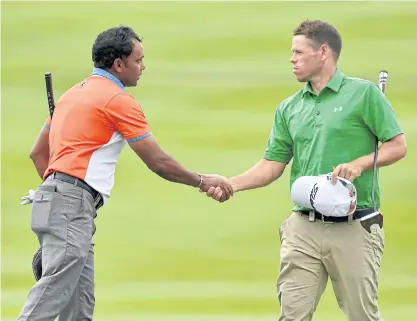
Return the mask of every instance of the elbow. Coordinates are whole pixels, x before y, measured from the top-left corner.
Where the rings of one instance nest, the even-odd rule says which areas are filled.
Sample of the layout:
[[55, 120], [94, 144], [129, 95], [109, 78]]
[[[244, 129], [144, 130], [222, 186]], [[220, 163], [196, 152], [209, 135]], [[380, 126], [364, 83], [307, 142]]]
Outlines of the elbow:
[[34, 164], [43, 163], [48, 163], [49, 159], [49, 152], [44, 150], [38, 150], [34, 149], [30, 152], [29, 156], [32, 161]]
[[43, 157], [45, 157], [46, 153], [42, 153], [42, 151], [40, 150], [34, 149], [30, 152], [29, 156], [33, 162], [35, 162], [39, 159]]
[[34, 162], [35, 162], [38, 156], [38, 152], [37, 154], [35, 150], [32, 150], [29, 155], [30, 159]]
[[405, 157], [407, 153], [407, 145], [406, 140], [404, 135], [399, 136], [400, 139], [398, 141], [398, 154], [399, 160]]
[[402, 144], [404, 145], [401, 145], [398, 151], [398, 154], [399, 160], [405, 157], [407, 153], [407, 148], [406, 144]]
[[404, 135], [402, 134], [403, 135], [399, 135], [387, 142], [387, 157], [391, 159], [391, 163], [396, 162], [400, 160], [406, 156], [407, 152], [407, 145], [406, 140]]
[[29, 156], [33, 161], [38, 158], [41, 157], [39, 156], [46, 153], [46, 148], [41, 146], [43, 145], [37, 141], [33, 147], [30, 152]]
[[403, 144], [399, 144], [392, 150], [391, 155], [391, 159], [392, 159], [391, 163], [395, 163], [399, 161], [405, 157], [407, 153], [407, 147], [405, 143], [401, 143]]

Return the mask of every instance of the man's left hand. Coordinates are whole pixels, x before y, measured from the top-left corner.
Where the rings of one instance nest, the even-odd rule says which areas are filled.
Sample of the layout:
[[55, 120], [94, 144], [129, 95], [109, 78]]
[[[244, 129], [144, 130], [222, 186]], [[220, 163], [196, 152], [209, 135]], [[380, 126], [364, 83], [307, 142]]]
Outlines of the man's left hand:
[[346, 163], [338, 165], [336, 168], [334, 168], [332, 175], [332, 185], [336, 184], [338, 176], [339, 177], [344, 178], [350, 181], [351, 183], [356, 178], [360, 176], [363, 170], [360, 166], [353, 163]]

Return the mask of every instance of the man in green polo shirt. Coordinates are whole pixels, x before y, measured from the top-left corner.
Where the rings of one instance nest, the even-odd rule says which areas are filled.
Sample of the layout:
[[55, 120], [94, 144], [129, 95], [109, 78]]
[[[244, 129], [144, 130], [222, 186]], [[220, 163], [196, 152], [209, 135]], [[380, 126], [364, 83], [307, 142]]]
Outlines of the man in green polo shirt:
[[[290, 188], [296, 179], [302, 176], [316, 176], [332, 172], [334, 184], [339, 176], [353, 182], [357, 190], [357, 209], [353, 216], [336, 219], [311, 212], [305, 208], [295, 206], [292, 213], [280, 226], [281, 254], [280, 274], [277, 283], [278, 298], [281, 305], [280, 321], [310, 321], [330, 277], [338, 304], [350, 321], [381, 321], [378, 305], [378, 275], [384, 244], [384, 232], [381, 224], [373, 224], [369, 232], [360, 224], [359, 219], [372, 212], [372, 184], [374, 152], [376, 138], [382, 143], [379, 148], [377, 167], [392, 165], [406, 155], [406, 143], [402, 129], [389, 102], [377, 86], [369, 81], [345, 76], [336, 66], [341, 50], [341, 37], [333, 26], [324, 21], [306, 21], [301, 23], [295, 30], [293, 36], [291, 61], [297, 81], [305, 83], [304, 88], [285, 100], [278, 106], [264, 156], [256, 165], [244, 173], [229, 180], [235, 192], [263, 187], [270, 184], [281, 176], [286, 166], [292, 158]], [[206, 194], [222, 203], [223, 197], [220, 189], [211, 188]], [[375, 194], [376, 208], [380, 207], [379, 187], [377, 179]]]

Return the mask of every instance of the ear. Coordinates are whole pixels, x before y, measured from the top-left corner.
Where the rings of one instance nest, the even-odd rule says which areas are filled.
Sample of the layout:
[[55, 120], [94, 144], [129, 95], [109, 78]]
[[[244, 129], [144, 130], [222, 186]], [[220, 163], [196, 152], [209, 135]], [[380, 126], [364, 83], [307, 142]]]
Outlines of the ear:
[[327, 59], [331, 54], [331, 52], [329, 46], [326, 44], [322, 44], [324, 45], [321, 45], [319, 50], [321, 54], [321, 60], [323, 61]]
[[114, 70], [118, 72], [121, 72], [123, 67], [124, 67], [124, 61], [123, 63], [122, 59], [118, 58], [114, 60], [113, 65]]

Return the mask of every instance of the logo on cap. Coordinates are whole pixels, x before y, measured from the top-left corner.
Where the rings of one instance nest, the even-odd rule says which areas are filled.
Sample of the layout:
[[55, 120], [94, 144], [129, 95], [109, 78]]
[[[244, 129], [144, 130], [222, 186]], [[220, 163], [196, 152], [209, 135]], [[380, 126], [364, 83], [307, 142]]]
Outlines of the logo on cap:
[[314, 202], [315, 198], [317, 194], [318, 188], [317, 184], [316, 182], [313, 186], [313, 187], [310, 194], [310, 203], [313, 209], [315, 209]]

